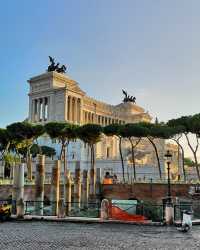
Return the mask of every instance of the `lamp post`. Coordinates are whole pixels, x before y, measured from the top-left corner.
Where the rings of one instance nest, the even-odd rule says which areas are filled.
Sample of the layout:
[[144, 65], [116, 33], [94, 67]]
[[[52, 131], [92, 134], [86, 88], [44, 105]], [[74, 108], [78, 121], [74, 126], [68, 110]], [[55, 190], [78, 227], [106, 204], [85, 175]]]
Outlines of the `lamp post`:
[[173, 205], [171, 197], [171, 193], [170, 176], [170, 164], [172, 159], [172, 155], [169, 150], [168, 150], [166, 154], [165, 153], [165, 157], [167, 161], [166, 163], [167, 163], [168, 182], [168, 186], [166, 187], [168, 187], [167, 196], [167, 202], [165, 208], [165, 220], [167, 225], [171, 225], [173, 224], [174, 216], [173, 209]]
[[167, 166], [168, 182], [167, 201], [170, 205], [172, 201], [171, 198], [171, 190], [170, 175], [170, 164], [172, 159], [172, 155], [168, 149], [167, 152], [165, 155], [165, 157], [167, 161], [166, 164], [167, 162]]

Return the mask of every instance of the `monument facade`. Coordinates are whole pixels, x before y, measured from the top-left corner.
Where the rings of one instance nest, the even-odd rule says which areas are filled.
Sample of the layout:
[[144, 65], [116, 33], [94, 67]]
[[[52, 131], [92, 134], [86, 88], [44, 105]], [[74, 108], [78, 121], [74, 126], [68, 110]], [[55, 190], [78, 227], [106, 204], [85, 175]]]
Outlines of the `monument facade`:
[[[27, 81], [30, 83], [29, 102], [29, 116], [28, 120], [33, 123], [41, 123], [43, 124], [52, 121], [63, 121], [81, 125], [89, 123], [97, 124], [104, 126], [115, 123], [121, 124], [142, 122], [140, 121], [151, 122], [152, 118], [149, 113], [135, 103], [135, 98], [127, 96], [125, 97], [123, 102], [117, 105], [111, 105], [94, 99], [90, 97], [82, 90], [77, 82], [69, 77], [68, 75], [49, 70], [49, 72], [33, 77]], [[106, 137], [102, 137], [102, 141], [97, 144], [96, 149], [97, 166], [102, 168], [104, 172], [109, 171], [112, 173], [121, 172], [121, 166], [118, 145], [118, 138], [114, 137], [110, 138]], [[146, 167], [144, 173], [157, 173], [155, 153], [152, 147], [147, 140], [144, 139], [138, 146], [137, 150], [138, 156], [136, 160], [137, 164], [140, 166]], [[81, 169], [88, 169], [90, 160], [87, 147], [79, 141], [77, 141], [69, 146], [68, 154], [69, 166], [72, 166], [74, 161], [81, 161]], [[163, 170], [164, 172], [164, 155], [166, 146], [164, 140], [157, 139], [157, 143]], [[130, 146], [127, 141], [123, 141], [123, 150], [127, 171], [131, 171], [129, 161], [128, 149]], [[48, 139], [45, 137], [43, 143], [50, 143]], [[138, 171], [142, 173], [141, 167]], [[55, 62], [53, 66], [55, 68]]]

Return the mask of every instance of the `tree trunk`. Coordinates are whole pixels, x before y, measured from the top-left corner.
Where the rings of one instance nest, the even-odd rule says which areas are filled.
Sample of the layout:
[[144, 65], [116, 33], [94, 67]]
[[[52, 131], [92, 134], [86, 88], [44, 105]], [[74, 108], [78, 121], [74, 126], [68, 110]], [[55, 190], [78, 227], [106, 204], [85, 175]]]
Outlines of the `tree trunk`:
[[8, 152], [10, 146], [10, 142], [8, 142], [5, 149], [2, 154], [1, 158], [2, 162], [2, 165], [4, 169], [3, 179], [5, 177], [5, 173], [6, 163], [4, 156], [5, 158], [5, 156]]
[[28, 173], [27, 172], [28, 180], [31, 181], [32, 181], [32, 155], [30, 154], [28, 155], [27, 164], [27, 171]]
[[91, 169], [94, 169], [93, 158], [93, 144], [91, 147]]
[[196, 149], [194, 150], [190, 142], [187, 134], [185, 132], [185, 135], [188, 145], [190, 148], [193, 154], [194, 158], [195, 165], [197, 173], [198, 179], [200, 182], [200, 176], [198, 164], [197, 153], [198, 147], [199, 145], [198, 138], [197, 141]]
[[60, 155], [59, 156], [59, 160], [63, 161], [62, 160], [63, 153], [64, 147], [64, 145], [62, 143], [61, 148]]
[[67, 166], [66, 161], [66, 147], [64, 147], [63, 154], [63, 164], [64, 176], [66, 172], [66, 164]]
[[28, 180], [31, 181], [32, 181], [32, 158], [30, 152], [30, 147], [28, 147], [27, 150], [26, 160], [27, 168], [27, 172]]
[[[62, 166], [62, 159], [63, 161], [63, 180], [62, 191], [61, 189], [59, 196], [60, 194], [60, 198], [64, 197], [64, 202], [66, 202], [65, 197], [66, 199], [66, 184], [65, 186], [66, 177], [65, 179], [66, 173], [66, 164], [67, 166], [66, 161], [66, 144], [63, 142], [62, 141], [60, 156], [59, 155], [59, 159], [61, 162], [61, 168]], [[62, 195], [63, 192], [63, 197]]]
[[182, 169], [184, 177], [184, 181], [186, 181], [186, 175], [185, 166], [184, 157], [185, 159], [184, 154], [184, 150], [182, 146], [179, 142], [178, 140], [174, 139], [173, 139], [177, 144], [180, 149], [181, 149], [182, 159]]
[[130, 179], [128, 164], [127, 167], [127, 175], [128, 185], [129, 183], [129, 177]]
[[95, 194], [96, 190], [95, 188], [96, 186], [95, 187], [96, 181], [96, 177], [95, 164], [94, 145], [92, 145], [94, 144], [90, 145], [91, 155], [91, 162], [90, 177], [90, 186], [89, 190], [90, 189], [89, 193], [90, 201], [91, 203], [95, 202], [96, 198]]
[[200, 182], [200, 176], [198, 162], [196, 152], [194, 154], [195, 165], [197, 173], [197, 175]]
[[123, 181], [125, 183], [124, 167], [124, 162], [122, 152], [122, 139], [123, 138], [119, 137], [119, 149], [120, 155], [122, 166]]
[[150, 142], [154, 148], [156, 155], [159, 172], [159, 176], [161, 180], [162, 179], [162, 175], [160, 161], [157, 148], [155, 142], [154, 144], [153, 140], [148, 137], [147, 137]]
[[134, 182], [136, 179], [136, 171], [135, 160], [135, 156], [134, 147], [133, 143], [131, 139], [129, 139], [130, 143], [131, 143], [131, 147], [132, 159], [132, 165], [134, 173]]

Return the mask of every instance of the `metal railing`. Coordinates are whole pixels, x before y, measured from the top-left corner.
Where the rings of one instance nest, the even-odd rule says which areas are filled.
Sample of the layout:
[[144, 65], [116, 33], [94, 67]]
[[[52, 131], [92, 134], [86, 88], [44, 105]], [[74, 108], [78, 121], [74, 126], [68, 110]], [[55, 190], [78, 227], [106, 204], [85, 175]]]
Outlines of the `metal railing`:
[[[76, 217], [84, 217], [99, 218], [100, 214], [100, 210], [101, 204], [98, 202], [90, 202], [86, 204], [81, 203], [77, 202], [67, 202], [69, 203], [64, 203], [64, 208], [66, 212], [67, 209], [67, 216]], [[24, 203], [24, 207], [25, 215], [37, 215], [38, 210], [41, 210], [39, 211], [42, 215], [46, 216], [50, 216], [55, 215], [53, 212], [53, 207], [57, 206], [57, 202], [47, 201], [25, 201]]]
[[134, 203], [126, 203], [126, 204], [118, 202], [117, 203], [113, 202], [112, 205], [112, 206], [120, 208], [122, 211], [130, 215], [140, 215], [145, 217], [146, 219], [151, 220], [154, 222], [163, 222], [164, 220], [164, 208], [163, 204], [142, 203], [132, 204]]
[[[84, 203], [72, 202], [68, 202], [66, 203], [65, 204], [65, 208], [68, 208], [68, 216], [75, 217], [86, 217], [95, 218], [99, 218], [100, 216], [101, 203], [99, 202], [92, 202]], [[70, 206], [70, 210], [69, 208]]]
[[178, 204], [174, 205], [174, 220], [180, 220], [182, 219], [182, 215], [184, 210], [192, 211], [192, 219], [197, 220], [195, 219], [200, 219], [200, 201], [191, 201], [193, 202], [189, 201], [188, 202], [184, 201], [186, 202], [181, 202]]
[[27, 215], [37, 215], [37, 211], [39, 211], [39, 213], [44, 215], [45, 216], [51, 216], [52, 214], [52, 206], [57, 204], [55, 203], [57, 202], [43, 201], [24, 201], [24, 214]]

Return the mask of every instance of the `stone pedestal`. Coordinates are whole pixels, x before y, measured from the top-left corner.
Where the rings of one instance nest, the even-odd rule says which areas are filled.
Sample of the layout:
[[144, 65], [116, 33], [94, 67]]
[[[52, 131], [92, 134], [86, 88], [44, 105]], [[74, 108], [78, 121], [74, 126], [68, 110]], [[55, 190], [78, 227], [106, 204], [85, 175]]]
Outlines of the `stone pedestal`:
[[21, 199], [17, 201], [16, 206], [17, 210], [16, 208], [17, 214], [17, 218], [23, 218], [24, 216], [24, 203], [23, 199]]
[[44, 189], [45, 171], [45, 156], [43, 155], [38, 155], [37, 158], [36, 168], [35, 183], [35, 211], [36, 215], [43, 215], [44, 197]]
[[109, 207], [110, 205], [108, 200], [107, 199], [103, 199], [101, 203], [101, 210], [100, 219], [103, 220], [108, 220], [109, 218]]
[[51, 186], [51, 201], [52, 215], [57, 215], [58, 213], [58, 209], [59, 195], [60, 173], [60, 167], [61, 163], [60, 160], [56, 160], [52, 169], [52, 173]]
[[58, 218], [64, 218], [65, 216], [65, 210], [64, 199], [60, 199], [58, 203]]
[[172, 204], [166, 204], [165, 211], [165, 216], [166, 224], [168, 225], [172, 225], [174, 220], [174, 209]]

